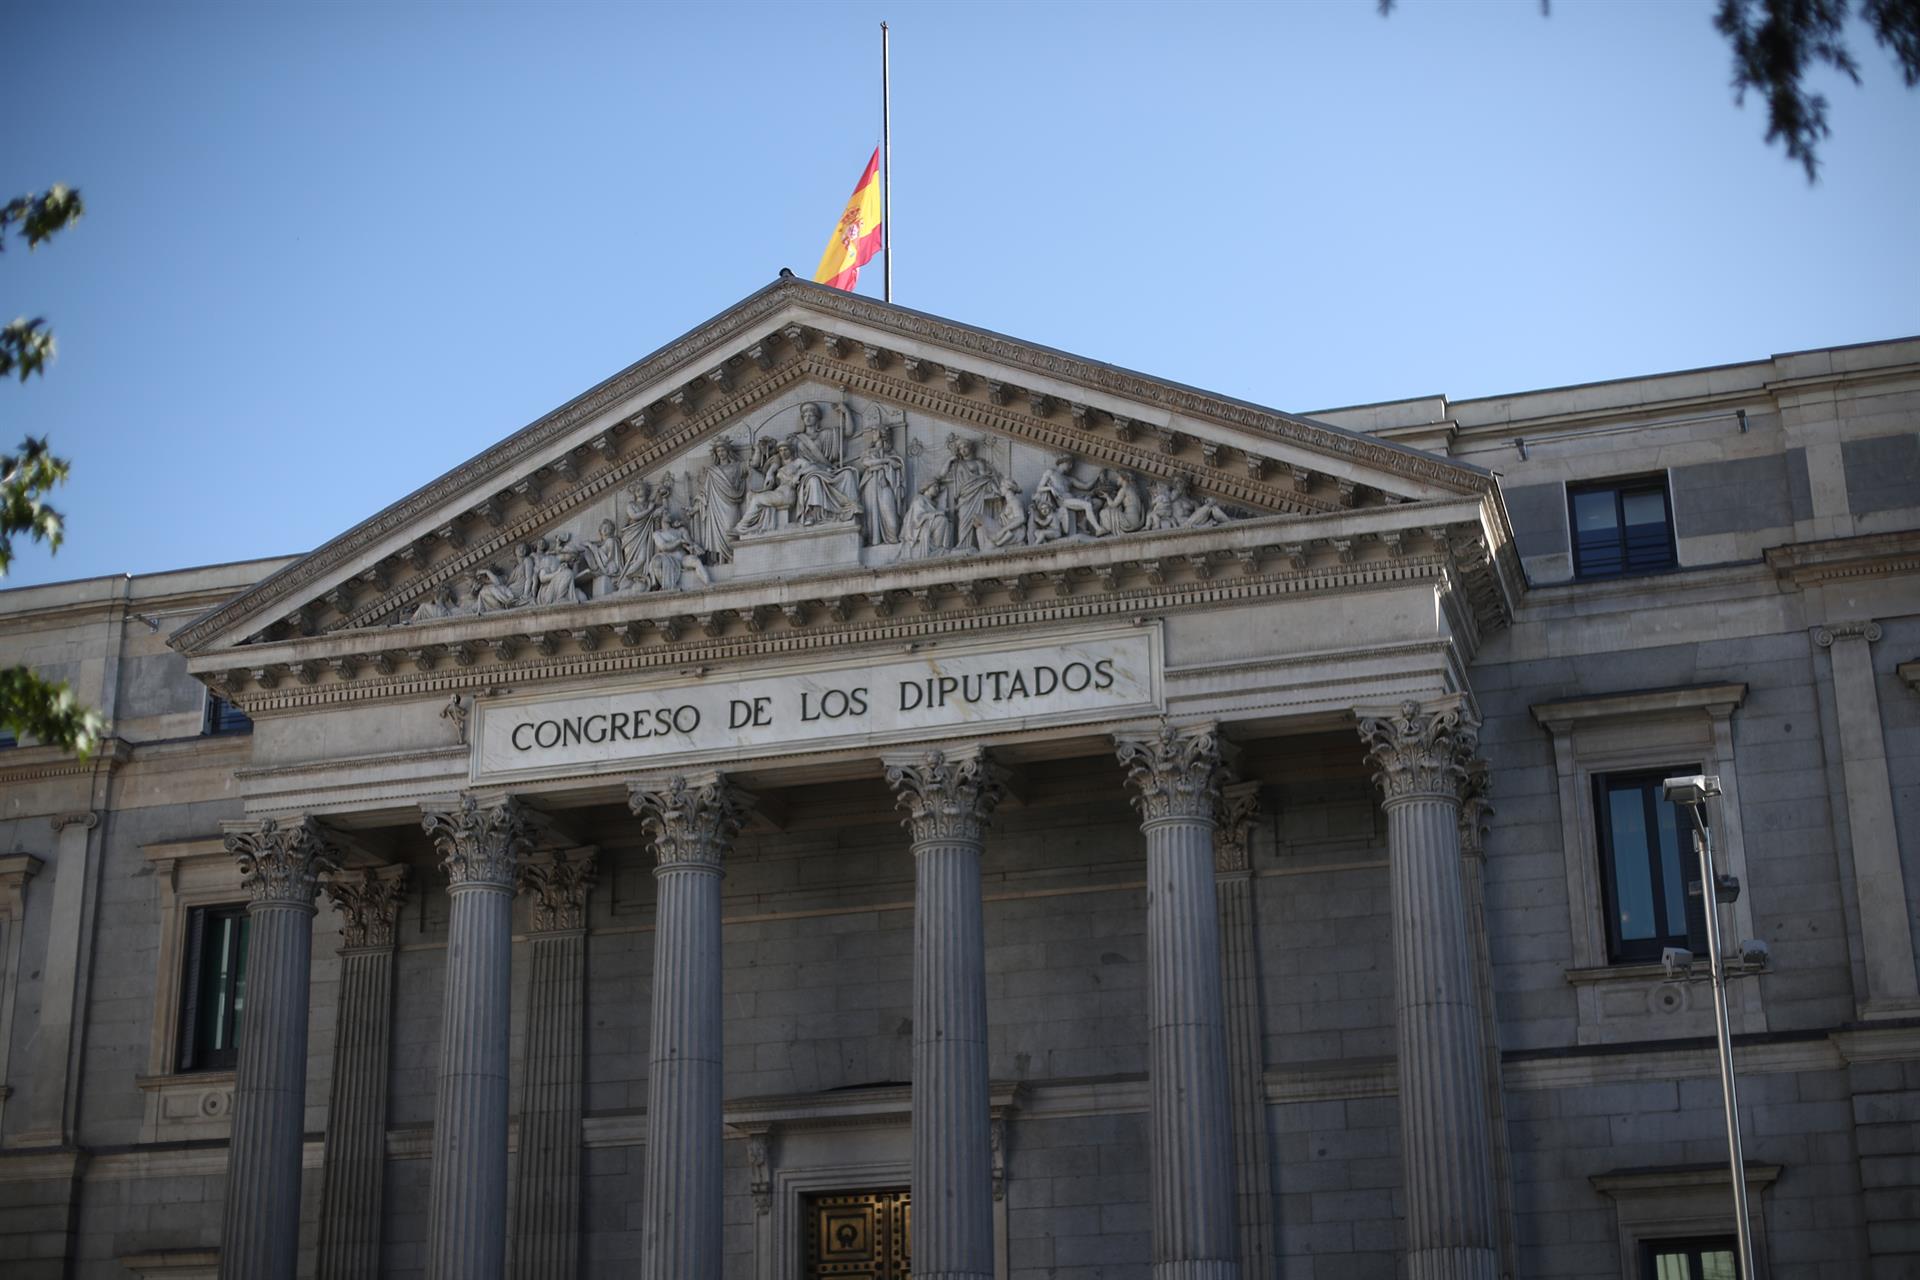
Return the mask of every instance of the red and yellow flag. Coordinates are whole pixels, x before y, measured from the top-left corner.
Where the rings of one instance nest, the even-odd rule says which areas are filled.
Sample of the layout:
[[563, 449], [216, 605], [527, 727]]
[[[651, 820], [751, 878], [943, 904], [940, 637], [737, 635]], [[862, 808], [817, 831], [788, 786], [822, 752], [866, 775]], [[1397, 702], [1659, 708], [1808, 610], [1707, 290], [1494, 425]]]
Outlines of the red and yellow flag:
[[814, 277], [815, 281], [848, 291], [855, 289], [860, 268], [884, 248], [884, 229], [882, 225], [882, 205], [879, 175], [879, 151], [876, 147], [833, 233]]

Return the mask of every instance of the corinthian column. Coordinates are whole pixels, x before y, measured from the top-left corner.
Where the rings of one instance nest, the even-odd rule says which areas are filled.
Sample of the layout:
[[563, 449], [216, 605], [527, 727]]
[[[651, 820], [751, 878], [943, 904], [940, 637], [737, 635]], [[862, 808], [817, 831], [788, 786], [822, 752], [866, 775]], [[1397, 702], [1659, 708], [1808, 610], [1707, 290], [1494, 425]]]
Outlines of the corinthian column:
[[511, 916], [516, 860], [528, 839], [522, 810], [511, 797], [485, 801], [466, 794], [455, 812], [423, 812], [423, 827], [434, 840], [449, 881], [450, 906], [439, 1078], [436, 1101], [429, 1208], [427, 1273], [431, 1280], [497, 1280], [504, 1275], [507, 1214], [509, 1031], [511, 956]]
[[1225, 772], [1216, 725], [1177, 729], [1164, 724], [1157, 734], [1115, 738], [1119, 759], [1128, 770], [1147, 843], [1149, 977], [1149, 1086], [1153, 1276], [1158, 1280], [1239, 1280], [1229, 1075], [1224, 1025], [1222, 968], [1214, 864], [1215, 813]]
[[720, 879], [723, 858], [743, 820], [747, 798], [716, 772], [639, 779], [630, 784], [630, 805], [655, 845], [658, 888], [652, 996], [641, 1280], [721, 1280], [723, 1238], [722, 981]]
[[333, 866], [334, 852], [317, 823], [305, 818], [283, 825], [269, 818], [255, 830], [230, 833], [225, 842], [239, 863], [243, 885], [251, 891], [247, 967], [248, 1001], [240, 1027], [220, 1265], [221, 1276], [234, 1280], [290, 1280], [296, 1273], [301, 1195], [300, 1188], [312, 930], [318, 873]]
[[1394, 936], [1399, 1097], [1408, 1239], [1407, 1280], [1492, 1280], [1498, 1273], [1484, 1041], [1475, 990], [1472, 939], [1461, 869], [1460, 790], [1477, 744], [1477, 725], [1457, 694], [1425, 703], [1405, 701], [1396, 708], [1358, 712], [1358, 727], [1383, 795], [1388, 824], [1392, 924]]
[[1264, 1043], [1251, 852], [1251, 831], [1260, 806], [1258, 782], [1238, 782], [1224, 786], [1217, 817], [1215, 865], [1221, 927], [1225, 1020], [1236, 1169], [1237, 1215], [1242, 1275], [1270, 1280], [1273, 1273], [1273, 1203], [1267, 1107], [1264, 1084]]
[[993, 1162], [980, 864], [985, 826], [1004, 791], [997, 771], [978, 747], [887, 761], [886, 776], [908, 818], [916, 870], [913, 988], [912, 1187], [914, 1219], [914, 1274], [927, 1280], [992, 1280], [994, 1273]]
[[331, 876], [323, 887], [342, 919], [341, 975], [334, 1045], [334, 1062], [323, 1163], [317, 1270], [320, 1280], [341, 1280], [378, 1274], [385, 1157], [395, 923], [405, 892], [406, 866], [389, 865]]
[[594, 850], [580, 848], [532, 856], [520, 865], [521, 888], [531, 899], [529, 1004], [515, 1180], [512, 1258], [515, 1280], [566, 1280], [578, 1274], [581, 1219], [582, 1108], [587, 896], [594, 877]]

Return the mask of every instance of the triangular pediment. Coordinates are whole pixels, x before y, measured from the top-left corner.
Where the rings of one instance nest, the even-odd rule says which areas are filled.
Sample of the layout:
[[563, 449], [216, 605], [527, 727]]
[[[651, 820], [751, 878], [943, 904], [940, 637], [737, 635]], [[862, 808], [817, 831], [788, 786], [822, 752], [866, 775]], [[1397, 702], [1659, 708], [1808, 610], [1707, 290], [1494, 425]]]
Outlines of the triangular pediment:
[[294, 563], [176, 634], [174, 644], [197, 658], [347, 631], [398, 649], [451, 619], [515, 616], [514, 631], [539, 637], [548, 612], [564, 627], [583, 610], [629, 600], [658, 615], [657, 596], [685, 596], [684, 616], [700, 618], [706, 595], [737, 599], [754, 583], [1017, 555], [1029, 572], [1047, 550], [1115, 540], [1166, 539], [1274, 516], [1344, 516], [1378, 507], [1484, 499], [1493, 486], [1486, 472], [1345, 430], [1217, 396], [785, 277]]

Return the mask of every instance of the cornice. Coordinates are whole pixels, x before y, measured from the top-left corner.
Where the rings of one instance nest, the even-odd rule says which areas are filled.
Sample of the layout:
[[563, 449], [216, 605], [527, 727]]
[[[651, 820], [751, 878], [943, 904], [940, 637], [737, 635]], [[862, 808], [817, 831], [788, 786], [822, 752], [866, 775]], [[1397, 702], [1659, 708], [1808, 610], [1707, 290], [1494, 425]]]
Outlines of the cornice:
[[1743, 703], [1749, 686], [1742, 682], [1723, 682], [1647, 690], [1626, 691], [1550, 701], [1532, 705], [1529, 711], [1538, 723], [1556, 733], [1587, 723], [1607, 722], [1687, 711], [1693, 711], [1717, 718], [1727, 717]]
[[1920, 530], [1901, 531], [1781, 545], [1764, 550], [1765, 561], [1783, 583], [1802, 588], [1829, 581], [1907, 575], [1920, 572]]
[[73, 776], [88, 776], [126, 764], [132, 757], [132, 745], [121, 738], [107, 738], [101, 742], [92, 757], [83, 761], [62, 747], [46, 745], [16, 747], [0, 752], [0, 783], [15, 783]]
[[[746, 363], [786, 371], [782, 386], [809, 372], [849, 385], [880, 386], [882, 380], [861, 370], [859, 356], [874, 376], [898, 364], [907, 377], [890, 376], [891, 394], [933, 400], [943, 392], [899, 390], [926, 377], [924, 361], [826, 335], [832, 361], [809, 351], [817, 333], [800, 325], [754, 333], [789, 308], [838, 319], [1093, 388], [1244, 432], [1276, 445], [1287, 445], [1467, 495], [1485, 495], [1495, 487], [1490, 473], [1324, 424], [1228, 399], [786, 277], [559, 408], [184, 627], [169, 642], [190, 652], [252, 618], [297, 606], [294, 597], [376, 552], [381, 544], [434, 512], [458, 518], [467, 514], [458, 502], [481, 503], [495, 529], [514, 495], [492, 492], [514, 468], [649, 387], [665, 392], [665, 380], [684, 376], [706, 363], [716, 367], [595, 438], [614, 466], [589, 479], [595, 492], [684, 448], [776, 380], [752, 377]], [[1100, 430], [1128, 443], [1141, 427], [1154, 433], [1164, 454], [1194, 453], [1174, 468], [1197, 476], [1199, 489], [1234, 496], [1244, 485], [1226, 486], [1221, 446], [1189, 437], [1172, 428], [1107, 416]], [[1023, 424], [1062, 413], [1082, 426], [1098, 421], [1086, 405], [1060, 405], [1047, 395], [1034, 394], [1031, 414], [997, 413], [990, 424], [1020, 436]], [[976, 382], [975, 396], [1004, 408], [1019, 389], [954, 368], [956, 396]], [[1096, 457], [1091, 438], [1059, 428], [1038, 435], [1056, 447], [1077, 447]], [[516, 526], [528, 529], [560, 509], [538, 501], [540, 482]], [[629, 445], [613, 437], [636, 425], [651, 443], [628, 458], [617, 458]], [[1243, 467], [1257, 483], [1273, 461], [1243, 451]], [[1277, 484], [1260, 505], [1300, 508], [1313, 504], [1281, 501]], [[952, 409], [965, 420], [979, 421], [981, 399], [967, 399], [970, 410]], [[456, 549], [455, 561], [470, 565], [489, 552]], [[1126, 453], [1128, 464], [1149, 473], [1144, 449]], [[418, 539], [400, 549], [424, 564], [426, 551]], [[487, 533], [486, 545], [495, 551], [515, 534]], [[702, 408], [699, 402], [717, 390], [726, 394]], [[1311, 474], [1295, 472], [1295, 481], [1313, 487]], [[659, 430], [663, 418], [677, 423], [671, 432]], [[574, 463], [566, 463], [566, 483], [573, 484]], [[734, 393], [736, 375], [751, 384]]]

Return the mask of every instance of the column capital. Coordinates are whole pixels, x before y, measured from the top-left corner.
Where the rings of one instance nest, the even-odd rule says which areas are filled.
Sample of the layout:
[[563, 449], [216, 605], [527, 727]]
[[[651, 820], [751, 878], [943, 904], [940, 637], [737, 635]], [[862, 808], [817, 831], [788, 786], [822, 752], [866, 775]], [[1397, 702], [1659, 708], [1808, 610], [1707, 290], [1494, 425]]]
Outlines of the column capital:
[[1879, 641], [1883, 633], [1881, 626], [1872, 619], [1855, 619], [1829, 622], [1812, 628], [1812, 634], [1815, 644], [1822, 648], [1831, 648], [1838, 640], [1859, 639], [1869, 644]]
[[250, 890], [253, 903], [313, 907], [320, 873], [337, 869], [338, 852], [319, 823], [310, 817], [302, 817], [285, 823], [269, 817], [253, 827], [229, 832], [224, 840], [227, 850], [236, 856], [244, 887]]
[[654, 844], [658, 868], [687, 867], [719, 871], [725, 852], [745, 821], [753, 797], [732, 785], [722, 773], [712, 771], [695, 774], [654, 775], [629, 782], [629, 806]]
[[895, 793], [897, 806], [908, 812], [902, 823], [910, 829], [914, 844], [938, 841], [981, 843], [987, 822], [1005, 793], [1004, 774], [979, 746], [950, 751], [932, 750], [910, 756], [884, 757], [886, 780]]
[[1259, 815], [1261, 783], [1257, 781], [1240, 781], [1222, 786], [1216, 813], [1215, 871], [1223, 874], [1250, 870], [1250, 837], [1253, 821]]
[[594, 848], [583, 847], [536, 853], [519, 864], [519, 887], [532, 901], [532, 932], [539, 933], [575, 931], [584, 928], [587, 894], [595, 879]]
[[1133, 801], [1145, 821], [1174, 818], [1214, 822], [1222, 787], [1230, 774], [1232, 747], [1220, 738], [1217, 724], [1212, 722], [1178, 728], [1163, 722], [1157, 731], [1135, 735], [1116, 735], [1113, 739], [1119, 761], [1128, 770], [1128, 779], [1137, 791]]
[[470, 884], [509, 889], [513, 888], [516, 858], [528, 847], [530, 836], [523, 807], [511, 795], [482, 799], [470, 793], [461, 794], [457, 810], [422, 809], [422, 827], [434, 842], [452, 888]]
[[322, 886], [332, 904], [341, 917], [342, 949], [389, 949], [394, 945], [397, 916], [406, 895], [407, 866], [399, 864], [388, 864], [376, 867], [339, 871], [328, 877]]
[[1485, 759], [1476, 757], [1466, 763], [1460, 786], [1461, 809], [1459, 823], [1461, 849], [1464, 854], [1477, 858], [1485, 858], [1484, 833], [1489, 819], [1496, 810], [1490, 800], [1493, 781], [1489, 765]]
[[1414, 798], [1439, 798], [1459, 802], [1461, 785], [1478, 745], [1478, 724], [1461, 695], [1455, 694], [1423, 702], [1409, 699], [1392, 708], [1356, 708], [1358, 730], [1386, 804]]

